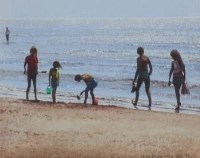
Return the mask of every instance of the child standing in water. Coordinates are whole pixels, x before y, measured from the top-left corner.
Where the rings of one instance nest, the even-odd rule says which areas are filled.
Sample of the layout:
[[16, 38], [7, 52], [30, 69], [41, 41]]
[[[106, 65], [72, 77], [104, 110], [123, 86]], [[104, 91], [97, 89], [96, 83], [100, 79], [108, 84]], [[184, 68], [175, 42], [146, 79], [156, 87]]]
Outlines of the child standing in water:
[[53, 103], [56, 103], [56, 90], [59, 85], [59, 77], [60, 79], [59, 72], [59, 68], [60, 68], [62, 67], [60, 63], [58, 61], [54, 61], [53, 64], [53, 68], [50, 69], [49, 74], [49, 86], [53, 87], [52, 88], [52, 99]]
[[9, 40], [10, 30], [9, 31], [8, 27], [6, 27], [6, 31], [5, 32], [7, 44], [9, 44]]
[[85, 91], [85, 97], [84, 104], [88, 103], [87, 102], [88, 94], [89, 90], [92, 97], [92, 104], [95, 105], [96, 105], [95, 102], [95, 97], [93, 92], [95, 87], [97, 86], [97, 83], [92, 75], [88, 74], [83, 74], [81, 75], [79, 74], [75, 76], [75, 81], [80, 82], [82, 80], [84, 81], [86, 85], [86, 89], [81, 92], [80, 95], [82, 95]]

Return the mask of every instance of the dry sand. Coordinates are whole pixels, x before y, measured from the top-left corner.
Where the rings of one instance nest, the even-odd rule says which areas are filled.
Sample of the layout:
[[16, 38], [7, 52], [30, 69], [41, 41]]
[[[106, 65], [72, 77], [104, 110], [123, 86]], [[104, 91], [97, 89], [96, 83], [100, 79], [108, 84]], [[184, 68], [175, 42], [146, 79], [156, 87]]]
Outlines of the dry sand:
[[81, 157], [88, 158], [92, 157], [113, 158], [123, 157], [144, 158], [200, 158], [200, 116], [170, 113], [147, 111], [142, 111], [111, 106], [91, 106], [85, 107], [80, 104], [61, 103], [53, 104], [46, 102], [41, 102], [37, 103], [11, 99], [1, 98], [0, 101], [0, 158], [73, 158]]

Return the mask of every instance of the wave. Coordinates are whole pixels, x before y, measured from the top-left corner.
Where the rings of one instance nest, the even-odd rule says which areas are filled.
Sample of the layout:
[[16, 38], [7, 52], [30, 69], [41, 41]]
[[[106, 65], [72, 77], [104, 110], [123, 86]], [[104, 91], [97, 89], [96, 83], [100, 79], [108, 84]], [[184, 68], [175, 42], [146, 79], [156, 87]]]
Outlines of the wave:
[[[125, 108], [133, 108], [130, 98], [110, 97], [99, 97], [98, 96], [100, 105], [105, 106], [113, 106]], [[15, 89], [13, 92], [13, 89], [12, 89], [3, 88], [0, 86], [1, 91], [0, 93], [0, 97], [7, 98], [7, 97], [12, 98], [20, 99], [24, 100], [25, 96], [25, 90], [19, 89]], [[174, 112], [175, 105], [174, 104], [170, 102], [161, 101], [155, 101], [152, 107], [152, 110], [155, 111], [170, 112]], [[62, 94], [58, 93], [57, 96], [58, 103], [82, 103], [83, 101], [83, 99], [78, 101], [76, 97], [76, 94], [72, 93], [66, 93]], [[183, 104], [185, 105], [181, 106], [180, 113], [193, 114], [200, 115], [200, 109], [199, 104]], [[50, 103], [51, 101], [51, 95], [47, 95], [46, 93], [40, 91], [39, 94], [39, 99], [41, 99], [43, 103], [44, 102]], [[146, 110], [147, 109], [146, 102], [145, 100], [141, 100], [141, 98], [138, 104], [138, 109], [142, 110]], [[4, 91], [2, 91], [2, 89], [4, 89]], [[6, 89], [9, 91], [5, 91]], [[11, 90], [11, 92], [7, 92], [10, 91]]]
[[[133, 79], [127, 78], [121, 79], [117, 79], [109, 78], [111, 79], [107, 78], [102, 78], [98, 79], [99, 81], [108, 82], [113, 82], [111, 83], [117, 82], [115, 83], [121, 82], [132, 83], [133, 81]], [[168, 83], [169, 82], [165, 81], [151, 80], [151, 85], [155, 87], [168, 87]], [[188, 85], [190, 89], [196, 88], [200, 88], [200, 84], [191, 84], [189, 83]]]
[[[98, 82], [109, 83], [111, 86], [111, 84], [115, 85], [117, 84], [126, 85], [130, 84], [131, 85], [133, 81], [133, 78], [116, 78], [115, 76], [111, 76], [108, 74], [102, 74], [98, 75], [99, 74], [95, 75], [95, 77]], [[12, 70], [0, 69], [0, 74], [5, 77], [7, 76], [12, 77], [20, 76], [24, 76], [23, 72], [23, 68], [20, 70]], [[168, 87], [168, 81], [156, 80], [151, 80], [151, 85], [154, 87]], [[61, 79], [66, 80], [72, 80], [77, 73], [76, 72], [68, 74], [70, 73], [63, 71], [61, 77]], [[190, 89], [193, 89], [200, 88], [200, 83], [194, 83], [188, 82], [188, 85]], [[39, 70], [39, 75], [44, 77], [48, 76], [48, 70], [41, 70], [40, 72]], [[121, 77], [123, 77], [122, 75]]]

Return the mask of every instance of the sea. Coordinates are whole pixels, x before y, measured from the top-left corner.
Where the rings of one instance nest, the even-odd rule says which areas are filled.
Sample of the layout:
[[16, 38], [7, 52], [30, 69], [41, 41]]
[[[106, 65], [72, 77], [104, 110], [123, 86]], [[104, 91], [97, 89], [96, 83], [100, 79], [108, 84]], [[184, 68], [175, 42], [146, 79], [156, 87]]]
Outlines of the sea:
[[[190, 91], [190, 95], [181, 95], [181, 100], [182, 104], [180, 112], [188, 114], [195, 114], [200, 115], [200, 18], [105, 18], [91, 19], [69, 19], [29, 20], [25, 19], [9, 20], [0, 20], [0, 97], [25, 99], [25, 93], [27, 86], [27, 76], [23, 74], [24, 70], [24, 59], [29, 53], [30, 48], [35, 45], [38, 49], [39, 71], [37, 82], [38, 99], [46, 101], [51, 101], [51, 95], [46, 94], [46, 89], [48, 85], [48, 73], [54, 61], [58, 60], [62, 66], [60, 70], [60, 84], [57, 90], [57, 101], [69, 103], [82, 103], [84, 98], [77, 100], [76, 96], [86, 87], [84, 82], [75, 82], [74, 77], [76, 74], [91, 73], [97, 81], [98, 85], [94, 92], [99, 101], [99, 105], [114, 105], [133, 109], [132, 101], [136, 95], [131, 93], [132, 83], [136, 70], [137, 48], [141, 46], [145, 49], [145, 54], [150, 58], [153, 68], [153, 72], [151, 78], [152, 110], [168, 112], [173, 112], [176, 105], [176, 99], [173, 85], [169, 87], [168, 84], [169, 73], [171, 66], [172, 59], [169, 52], [173, 49], [177, 49], [180, 52], [186, 67], [186, 80]], [[138, 109], [147, 110], [148, 100], [145, 91], [144, 84], [140, 90], [140, 96], [138, 104]], [[5, 31], [6, 26], [11, 30], [9, 44], [6, 44]], [[34, 99], [33, 86], [31, 86], [30, 99]], [[90, 95], [87, 103], [91, 103]]]

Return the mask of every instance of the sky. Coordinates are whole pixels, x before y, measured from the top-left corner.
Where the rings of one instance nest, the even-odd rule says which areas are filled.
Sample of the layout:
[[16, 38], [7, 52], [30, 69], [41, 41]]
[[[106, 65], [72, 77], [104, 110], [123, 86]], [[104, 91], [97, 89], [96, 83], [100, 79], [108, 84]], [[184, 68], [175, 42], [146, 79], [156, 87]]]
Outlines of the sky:
[[200, 0], [0, 0], [0, 19], [49, 19], [78, 18], [99, 18], [122, 17], [200, 17]]

